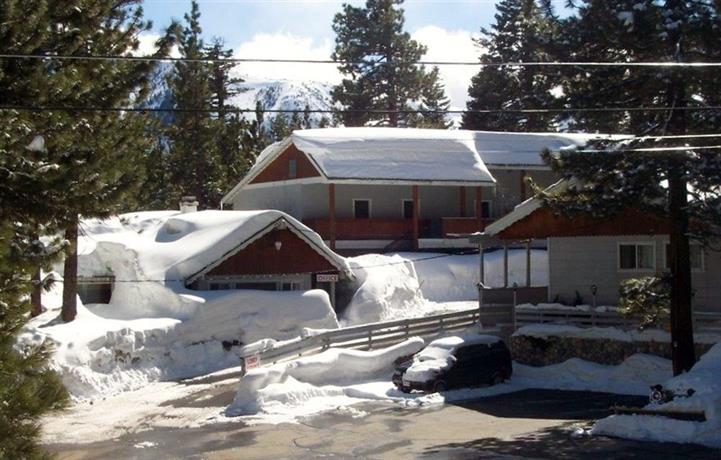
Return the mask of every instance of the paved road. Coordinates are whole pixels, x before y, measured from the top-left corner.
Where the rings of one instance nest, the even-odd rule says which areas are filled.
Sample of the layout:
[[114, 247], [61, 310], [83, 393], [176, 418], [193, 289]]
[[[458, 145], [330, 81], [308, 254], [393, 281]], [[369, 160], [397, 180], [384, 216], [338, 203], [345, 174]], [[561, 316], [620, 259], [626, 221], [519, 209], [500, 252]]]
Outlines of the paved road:
[[521, 458], [576, 459], [716, 459], [721, 458], [721, 451], [687, 445], [636, 442], [603, 437], [573, 436], [574, 428], [588, 426], [589, 420], [607, 415], [612, 404], [642, 404], [645, 398], [585, 392], [568, 392], [541, 390], [528, 390], [520, 392], [437, 407], [409, 409], [387, 404], [371, 404], [355, 407], [369, 414], [358, 419], [356, 412], [331, 413], [313, 417], [300, 424], [246, 426], [240, 423], [230, 423], [183, 430], [154, 430], [127, 435], [114, 440], [80, 446], [52, 445], [47, 447], [64, 459], [127, 458], [142, 459], [184, 458], [217, 460], [226, 459], [300, 459], [323, 458], [398, 459], [403, 458], [440, 459], [498, 459]]

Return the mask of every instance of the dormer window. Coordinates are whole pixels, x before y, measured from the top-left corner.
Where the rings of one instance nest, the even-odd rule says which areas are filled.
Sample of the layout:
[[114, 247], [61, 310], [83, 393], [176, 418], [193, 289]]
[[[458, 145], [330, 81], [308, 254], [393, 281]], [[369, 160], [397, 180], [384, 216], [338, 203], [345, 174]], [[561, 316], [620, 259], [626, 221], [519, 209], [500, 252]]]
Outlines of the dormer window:
[[295, 159], [289, 159], [288, 164], [288, 177], [289, 179], [296, 178], [297, 176], [297, 160]]

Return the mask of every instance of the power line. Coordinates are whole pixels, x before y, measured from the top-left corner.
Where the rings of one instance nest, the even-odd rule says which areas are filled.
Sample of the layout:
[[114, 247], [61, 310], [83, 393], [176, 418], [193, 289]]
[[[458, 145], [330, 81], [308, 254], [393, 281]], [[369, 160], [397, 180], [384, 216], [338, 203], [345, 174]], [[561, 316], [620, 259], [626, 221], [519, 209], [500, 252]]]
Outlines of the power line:
[[654, 152], [677, 151], [721, 149], [721, 145], [706, 145], [704, 146], [679, 146], [659, 147], [637, 148], [623, 148], [617, 149], [613, 148], [605, 149], [592, 149], [572, 150], [568, 150], [568, 152], [575, 153], [603, 153], [626, 152]]
[[[278, 63], [301, 64], [368, 65], [395, 65], [396, 63], [384, 61], [355, 61], [324, 59], [255, 58], [249, 57], [214, 58], [204, 57], [197, 58], [158, 56], [102, 55], [62, 55], [7, 53], [2, 53], [0, 58], [5, 59], [67, 60], [102, 61], [176, 62], [219, 63]], [[669, 68], [673, 67], [696, 68], [721, 67], [721, 62], [671, 62], [659, 61], [637, 62], [581, 61], [577, 62], [557, 61], [512, 61], [483, 63], [478, 61], [426, 61], [422, 60], [413, 63], [417, 65], [450, 66], [477, 66], [500, 67], [508, 66], [527, 67], [656, 67]]]
[[[585, 108], [503, 109], [446, 110], [419, 110], [347, 109], [262, 109], [262, 113], [285, 113], [292, 114], [315, 113], [331, 114], [342, 113], [399, 114], [461, 114], [468, 113], [481, 114], [514, 113], [542, 114], [547, 113], [567, 113], [571, 112], [580, 113], [629, 112], [655, 112], [676, 110], [681, 111], [721, 111], [721, 106], [699, 106], [695, 107], [686, 106], [682, 107], [607, 107]], [[0, 105], [0, 111], [57, 111], [80, 112], [113, 112], [168, 113], [256, 113], [256, 108], [240, 108], [230, 107], [221, 109], [211, 108], [194, 108], [124, 107], [78, 106], [57, 106], [53, 105], [39, 106], [9, 105]]]

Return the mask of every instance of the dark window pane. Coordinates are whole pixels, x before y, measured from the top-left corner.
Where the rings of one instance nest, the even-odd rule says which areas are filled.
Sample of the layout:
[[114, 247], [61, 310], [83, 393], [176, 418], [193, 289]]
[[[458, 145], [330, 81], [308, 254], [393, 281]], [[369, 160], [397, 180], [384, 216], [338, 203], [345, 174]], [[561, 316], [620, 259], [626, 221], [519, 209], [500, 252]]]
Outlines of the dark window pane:
[[636, 269], [636, 245], [619, 245], [619, 253], [620, 269]]
[[490, 202], [486, 201], [482, 201], [481, 204], [481, 217], [484, 218], [490, 218], [491, 216], [491, 209]]
[[406, 219], [412, 219], [413, 217], [413, 201], [411, 200], [404, 200], [403, 203], [403, 218]]
[[354, 200], [354, 217], [357, 219], [366, 219], [370, 218], [370, 202], [367, 200]]

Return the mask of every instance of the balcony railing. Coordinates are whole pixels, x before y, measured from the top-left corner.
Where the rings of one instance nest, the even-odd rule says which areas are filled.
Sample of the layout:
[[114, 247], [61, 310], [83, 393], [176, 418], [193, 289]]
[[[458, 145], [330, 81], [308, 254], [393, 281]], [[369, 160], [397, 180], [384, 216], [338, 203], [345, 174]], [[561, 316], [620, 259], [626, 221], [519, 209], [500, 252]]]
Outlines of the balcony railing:
[[[335, 224], [335, 239], [340, 240], [396, 240], [406, 238], [411, 239], [413, 234], [413, 219], [381, 219], [373, 218], [371, 219], [336, 219]], [[448, 217], [437, 219], [419, 219], [419, 238], [441, 238], [453, 234], [473, 233], [479, 231], [477, 219], [473, 218]], [[305, 219], [303, 223], [321, 235], [325, 239], [330, 238], [330, 220], [326, 218]], [[494, 220], [484, 218], [481, 223], [484, 227]]]

